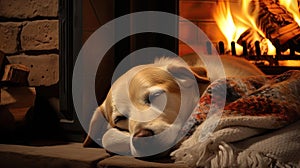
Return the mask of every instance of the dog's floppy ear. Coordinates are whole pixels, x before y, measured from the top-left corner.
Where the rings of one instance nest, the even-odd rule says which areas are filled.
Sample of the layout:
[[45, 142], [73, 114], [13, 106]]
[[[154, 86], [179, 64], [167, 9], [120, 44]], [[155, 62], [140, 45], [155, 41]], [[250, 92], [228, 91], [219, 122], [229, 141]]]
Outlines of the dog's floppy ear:
[[[102, 144], [101, 139], [102, 141], [102, 137], [107, 130], [109, 125], [107, 121], [105, 120], [104, 115], [104, 110], [103, 106], [99, 106], [95, 111], [90, 122], [88, 134], [83, 143], [83, 146], [86, 147], [99, 147], [98, 143], [99, 144]], [[95, 142], [96, 141], [98, 142]]]
[[190, 70], [189, 70], [185, 67], [172, 64], [168, 64], [170, 65], [167, 65], [167, 71], [177, 80], [185, 87], [190, 87], [192, 85], [194, 77], [193, 76], [193, 75]]
[[210, 81], [208, 77], [207, 76], [207, 72], [205, 68], [201, 67], [190, 67], [190, 68], [196, 79], [198, 83], [206, 83], [204, 84], [210, 83]]
[[176, 78], [184, 87], [190, 87], [195, 78], [197, 81], [197, 83], [208, 83], [210, 82], [206, 75], [206, 71], [204, 68], [200, 67], [192, 67], [192, 69], [187, 68], [187, 67], [175, 65], [174, 64], [171, 64], [167, 65], [167, 71], [172, 74], [172, 76]]
[[207, 72], [205, 68], [201, 67], [190, 67], [190, 71], [188, 68], [176, 65], [171, 64], [167, 66], [168, 73], [169, 72], [186, 87], [190, 87], [189, 86], [194, 78], [196, 79], [198, 83], [202, 83], [206, 84], [211, 82], [207, 76]]

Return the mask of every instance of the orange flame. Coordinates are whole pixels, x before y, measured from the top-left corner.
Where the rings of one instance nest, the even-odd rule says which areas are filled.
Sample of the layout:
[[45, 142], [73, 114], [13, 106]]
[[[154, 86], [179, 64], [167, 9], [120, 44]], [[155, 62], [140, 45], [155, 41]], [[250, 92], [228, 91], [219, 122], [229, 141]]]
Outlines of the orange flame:
[[[259, 36], [263, 37], [268, 49], [267, 54], [270, 55], [276, 55], [276, 50], [272, 43], [267, 39], [264, 34], [256, 25], [256, 17], [258, 13], [259, 9], [259, 5], [253, 5], [257, 8], [252, 10], [254, 10], [251, 15], [248, 12], [250, 2], [259, 3], [259, 1], [243, 0], [238, 3], [231, 3], [228, 1], [217, 1], [217, 7], [214, 14], [214, 18], [219, 28], [225, 37], [227, 41], [227, 50], [229, 50], [230, 43], [233, 41], [236, 42], [243, 32], [250, 28], [256, 31], [258, 33], [254, 36], [254, 40], [259, 40]], [[300, 25], [300, 18], [297, 0], [279, 0], [280, 5], [284, 6], [293, 16], [296, 22]], [[237, 54], [240, 55], [242, 52], [242, 47], [237, 44], [236, 47]]]
[[[227, 41], [227, 47], [228, 49], [232, 41], [234, 41], [236, 42], [241, 34], [246, 30], [246, 27], [242, 27], [241, 25], [237, 25], [234, 21], [231, 13], [230, 4], [228, 1], [224, 2], [225, 1], [220, 1], [222, 2], [219, 2], [214, 14], [214, 18], [219, 28], [225, 37]], [[240, 54], [242, 51], [242, 47], [238, 45], [236, 45], [237, 54]]]
[[280, 5], [284, 6], [287, 10], [289, 12], [292, 14], [294, 19], [298, 24], [300, 27], [300, 15], [298, 5], [298, 1], [296, 0], [279, 0]]
[[[298, 6], [298, 1], [296, 0], [279, 0], [280, 5], [284, 6], [288, 12], [290, 12], [293, 16], [294, 19], [296, 23], [300, 26], [300, 14]], [[298, 65], [299, 67], [299, 61], [287, 61], [282, 64], [287, 65], [293, 66]], [[290, 52], [289, 50], [284, 53], [285, 54], [289, 54]]]

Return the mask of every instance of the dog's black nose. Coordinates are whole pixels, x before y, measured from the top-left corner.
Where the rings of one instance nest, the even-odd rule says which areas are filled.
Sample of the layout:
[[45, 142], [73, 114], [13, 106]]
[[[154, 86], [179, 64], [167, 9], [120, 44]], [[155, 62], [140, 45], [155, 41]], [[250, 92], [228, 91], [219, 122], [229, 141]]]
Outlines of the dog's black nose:
[[134, 136], [135, 137], [147, 137], [155, 135], [153, 134], [155, 133], [151, 130], [147, 129], [141, 129], [135, 133]]

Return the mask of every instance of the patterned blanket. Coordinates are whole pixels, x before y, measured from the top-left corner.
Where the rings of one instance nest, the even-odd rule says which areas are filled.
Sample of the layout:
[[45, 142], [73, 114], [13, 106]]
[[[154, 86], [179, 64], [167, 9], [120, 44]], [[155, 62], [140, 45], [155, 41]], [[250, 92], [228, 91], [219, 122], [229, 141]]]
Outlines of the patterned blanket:
[[[274, 76], [259, 76], [247, 78], [228, 78], [225, 80], [218, 80], [211, 84], [200, 99], [198, 110], [193, 113], [193, 119], [195, 123], [194, 129], [192, 135], [175, 151], [171, 154], [177, 163], [185, 163], [192, 167], [295, 167], [299, 166], [300, 160], [299, 151], [300, 153], [300, 121], [298, 121], [300, 114], [300, 71], [289, 71], [280, 75]], [[210, 113], [210, 109], [214, 106], [224, 106], [222, 113]], [[226, 92], [222, 91], [226, 85]]]

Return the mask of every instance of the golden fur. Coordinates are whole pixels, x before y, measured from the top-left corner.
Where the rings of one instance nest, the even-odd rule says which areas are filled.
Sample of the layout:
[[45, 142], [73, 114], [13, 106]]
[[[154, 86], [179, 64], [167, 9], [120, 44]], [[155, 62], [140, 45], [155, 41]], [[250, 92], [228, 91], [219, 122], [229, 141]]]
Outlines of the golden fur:
[[[180, 110], [189, 111], [193, 110], [194, 103], [200, 98], [194, 96], [201, 95], [209, 83], [222, 77], [217, 73], [207, 72], [203, 62], [197, 60], [195, 55], [191, 55], [183, 57], [185, 62], [179, 59], [169, 58], [162, 58], [157, 60], [152, 64], [138, 66], [133, 68], [123, 75], [114, 83], [107, 96], [105, 101], [97, 108], [91, 121], [88, 136], [84, 142], [84, 146], [89, 146], [93, 140], [89, 137], [97, 135], [97, 129], [101, 124], [98, 120], [99, 116], [103, 115], [107, 120], [112, 128], [117, 128], [121, 131], [125, 131], [134, 137], [144, 137], [158, 134], [170, 127], [175, 121]], [[221, 67], [212, 63], [208, 66], [214, 66], [216, 72], [220, 71], [220, 68], [224, 68], [226, 76], [241, 76], [264, 75], [259, 69], [244, 59], [225, 56], [220, 58], [224, 66]], [[197, 80], [197, 91], [191, 89], [195, 82], [195, 77]], [[168, 138], [175, 136], [179, 132], [171, 132]], [[172, 143], [172, 139], [161, 143]], [[199, 95], [195, 93], [199, 91]], [[189, 116], [182, 116], [184, 118]], [[183, 123], [178, 122], [179, 125]], [[186, 61], [190, 66], [185, 63]]]

